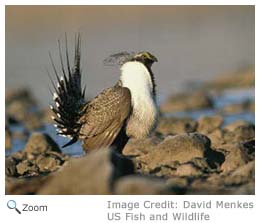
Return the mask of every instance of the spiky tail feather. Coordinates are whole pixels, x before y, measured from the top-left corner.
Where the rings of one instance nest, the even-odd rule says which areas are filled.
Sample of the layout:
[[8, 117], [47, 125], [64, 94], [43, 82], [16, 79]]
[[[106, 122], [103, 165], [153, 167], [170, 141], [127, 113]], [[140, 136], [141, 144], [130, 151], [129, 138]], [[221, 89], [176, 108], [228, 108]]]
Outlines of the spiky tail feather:
[[55, 115], [51, 118], [56, 122], [55, 126], [59, 135], [71, 138], [71, 140], [66, 144], [62, 147], [65, 147], [74, 143], [78, 140], [79, 132], [81, 125], [78, 121], [81, 115], [80, 111], [81, 111], [83, 105], [86, 103], [84, 98], [85, 94], [85, 86], [83, 91], [81, 85], [80, 52], [80, 34], [75, 35], [75, 47], [74, 66], [71, 70], [69, 59], [68, 46], [67, 41], [67, 37], [65, 34], [66, 60], [66, 70], [64, 65], [61, 48], [60, 41], [58, 41], [59, 49], [60, 62], [62, 74], [59, 79], [58, 73], [53, 61], [51, 54], [49, 54], [54, 73], [56, 77], [57, 81], [57, 85], [55, 85], [53, 80], [51, 79], [52, 84], [54, 89], [53, 98], [55, 105], [49, 105], [54, 114]]

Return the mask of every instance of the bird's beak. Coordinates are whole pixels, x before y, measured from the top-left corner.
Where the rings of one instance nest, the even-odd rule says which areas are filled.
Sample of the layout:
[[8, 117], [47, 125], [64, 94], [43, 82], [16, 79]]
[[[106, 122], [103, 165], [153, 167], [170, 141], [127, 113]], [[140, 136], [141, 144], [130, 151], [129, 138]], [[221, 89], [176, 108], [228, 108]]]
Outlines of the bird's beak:
[[158, 60], [154, 55], [154, 57], [153, 61], [156, 62], [158, 62]]
[[152, 61], [154, 62], [158, 62], [158, 60], [154, 55], [150, 54], [148, 58]]

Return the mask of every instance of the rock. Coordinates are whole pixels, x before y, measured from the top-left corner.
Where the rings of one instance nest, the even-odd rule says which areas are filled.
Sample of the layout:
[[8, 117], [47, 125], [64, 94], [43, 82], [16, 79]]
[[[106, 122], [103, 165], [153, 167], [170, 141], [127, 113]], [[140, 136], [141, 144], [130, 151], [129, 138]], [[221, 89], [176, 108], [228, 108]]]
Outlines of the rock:
[[5, 180], [5, 194], [8, 195], [29, 195], [36, 194], [37, 191], [47, 182], [50, 177], [50, 175], [46, 176], [40, 176], [36, 177], [22, 178], [6, 177]]
[[249, 67], [249, 68], [232, 73], [224, 74], [222, 75], [218, 75], [217, 78], [205, 84], [205, 88], [208, 89], [212, 89], [221, 90], [229, 88], [245, 88], [254, 87], [255, 83], [255, 71], [253, 67]]
[[209, 173], [213, 171], [212, 170], [207, 161], [206, 158], [193, 158], [193, 159], [189, 161], [178, 166], [176, 171], [174, 174], [175, 176], [186, 177], [190, 178], [193, 177], [198, 177]]
[[197, 131], [203, 134], [207, 134], [211, 133], [215, 130], [219, 129], [223, 123], [223, 117], [222, 117], [218, 115], [214, 115], [216, 116], [203, 116], [198, 119], [198, 126]]
[[[225, 127], [224, 130], [224, 138], [225, 142], [229, 143], [236, 142], [242, 142], [249, 141], [255, 139], [255, 129], [254, 125], [247, 125], [249, 124], [243, 125], [238, 125], [237, 123], [233, 123], [233, 126], [231, 123], [230, 125]], [[231, 132], [230, 130], [233, 128], [233, 129]]]
[[227, 105], [220, 110], [220, 112], [226, 114], [224, 115], [230, 114], [234, 114], [246, 112], [254, 112], [255, 108], [254, 102], [250, 101], [246, 101], [241, 103], [235, 104], [231, 104]]
[[236, 121], [235, 121], [225, 126], [224, 126], [223, 130], [231, 132], [235, 130], [240, 127], [254, 128], [254, 125], [249, 122], [248, 122], [244, 120], [238, 120]]
[[116, 181], [114, 189], [114, 193], [118, 195], [154, 195], [165, 194], [169, 194], [171, 193], [169, 189], [166, 185], [164, 180], [148, 177], [132, 175], [128, 176], [123, 177]]
[[189, 183], [189, 179], [185, 177], [181, 177], [173, 176], [175, 177], [170, 177], [172, 178], [167, 179], [166, 184], [168, 187], [177, 189], [178, 188], [184, 190], [186, 190], [187, 186], [188, 188]]
[[190, 118], [176, 118], [172, 117], [170, 118], [161, 118], [160, 120], [157, 128], [156, 131], [164, 135], [174, 134], [187, 133], [195, 132], [197, 127], [197, 122]]
[[28, 105], [21, 101], [15, 101], [6, 107], [6, 111], [8, 115], [11, 119], [18, 121], [16, 122], [20, 122], [22, 121], [26, 118], [28, 109]]
[[224, 178], [225, 185], [240, 185], [251, 182], [255, 180], [255, 161], [252, 161], [244, 165], [240, 166], [231, 173], [231, 174]]
[[183, 163], [177, 162], [179, 161], [170, 162], [166, 165], [159, 165], [155, 168], [151, 170], [151, 169], [147, 168], [147, 171], [144, 166], [140, 172], [144, 174], [153, 175], [158, 176], [156, 177], [170, 178], [178, 176], [183, 177], [188, 177], [188, 178], [192, 177], [196, 177], [211, 172], [212, 170], [208, 163], [207, 162], [206, 158], [195, 158], [187, 162]]
[[10, 89], [6, 91], [5, 98], [6, 103], [9, 104], [14, 101], [23, 101], [25, 104], [25, 102], [29, 105], [35, 105], [35, 100], [32, 95], [30, 91], [28, 89], [24, 88], [20, 88], [18, 89]]
[[124, 154], [122, 155], [131, 156], [139, 156], [147, 153], [155, 146], [160, 142], [163, 140], [156, 136], [152, 136], [154, 137], [151, 137], [143, 139], [130, 139], [129, 141], [124, 148], [122, 152]]
[[40, 172], [45, 173], [52, 172], [58, 169], [60, 164], [59, 160], [56, 159], [50, 156], [44, 157], [46, 156], [39, 156], [36, 161], [36, 165], [38, 166]]
[[36, 155], [41, 154], [47, 151], [55, 151], [61, 153], [61, 151], [56, 143], [49, 135], [40, 133], [33, 133], [25, 146], [25, 152], [29, 155], [35, 156]]
[[249, 158], [245, 152], [242, 144], [236, 143], [232, 144], [228, 144], [221, 146], [221, 149], [227, 152], [227, 155], [225, 156], [225, 160], [223, 164], [221, 166], [221, 170], [224, 172], [228, 172], [232, 171], [241, 166], [246, 164], [249, 160]]
[[182, 93], [175, 95], [172, 96], [164, 103], [160, 106], [162, 112], [169, 112], [186, 111], [203, 109], [208, 108], [212, 108], [213, 104], [212, 100], [208, 94], [204, 92], [198, 91], [199, 92], [194, 92]]
[[20, 175], [33, 176], [37, 176], [38, 174], [38, 170], [36, 166], [31, 162], [27, 160], [23, 160], [23, 161], [16, 165], [17, 173]]
[[150, 169], [150, 166], [144, 165], [139, 172], [141, 172], [143, 174], [149, 175], [166, 178], [170, 178], [177, 175], [175, 173], [177, 169], [180, 164], [178, 161], [169, 162], [169, 163], [165, 165], [159, 165], [154, 168], [155, 169]]
[[39, 113], [30, 111], [31, 109], [31, 108], [26, 106], [29, 106], [23, 103], [25, 102], [20, 101], [16, 101], [12, 103], [7, 107], [7, 113], [10, 118], [11, 119], [17, 121], [15, 122], [20, 122], [24, 123], [26, 128], [29, 130], [33, 130], [38, 129], [43, 127], [43, 124], [42, 119]]
[[111, 194], [113, 185], [116, 180], [125, 175], [132, 174], [134, 171], [133, 163], [128, 159], [114, 152], [110, 149], [101, 149], [96, 151], [90, 152], [87, 156], [79, 158], [70, 159], [64, 167], [58, 172], [56, 172], [55, 177], [51, 178], [49, 182], [42, 188], [40, 190], [37, 194], [62, 194], [66, 195], [73, 194]]
[[17, 165], [17, 170], [18, 174], [23, 175], [28, 171], [30, 170], [30, 165], [29, 167], [30, 163], [29, 162], [25, 160], [25, 161], [22, 162]]
[[18, 161], [16, 162], [19, 162], [25, 159], [26, 159], [26, 153], [25, 155], [24, 151], [20, 151], [13, 153], [10, 157], [14, 158], [14, 159]]
[[6, 127], [5, 130], [5, 149], [11, 149], [12, 143], [11, 137], [12, 138], [10, 130]]
[[211, 140], [212, 147], [217, 147], [225, 143], [224, 136], [224, 134], [222, 130], [220, 129], [215, 129], [215, 130], [208, 134], [207, 133], [207, 137]]
[[203, 174], [203, 172], [197, 167], [193, 164], [189, 162], [187, 163], [185, 163], [179, 166], [176, 171], [175, 174], [177, 176], [196, 177], [197, 177]]
[[227, 194], [241, 194], [239, 195], [248, 194], [254, 194], [254, 182], [255, 176], [254, 178], [255, 170], [255, 162], [253, 161], [246, 164], [235, 169], [231, 172], [225, 172], [221, 174], [213, 174], [203, 183], [201, 182], [202, 185], [197, 184], [200, 188], [203, 187], [214, 187], [215, 189], [222, 190], [229, 190], [224, 193]]
[[17, 172], [16, 168], [17, 160], [15, 158], [11, 157], [7, 157], [6, 159], [5, 157], [5, 173], [7, 176], [11, 176], [13, 177], [17, 176]]
[[246, 184], [244, 184], [240, 186], [235, 190], [232, 191], [232, 195], [255, 195], [255, 183], [256, 182], [252, 181]]
[[208, 163], [206, 158], [195, 158], [193, 159], [187, 163], [191, 163], [194, 166], [199, 169], [203, 172], [211, 172], [212, 170]]
[[202, 178], [195, 178], [195, 179], [189, 186], [187, 190], [186, 195], [227, 195], [232, 194], [232, 190], [231, 192], [230, 188], [225, 187], [225, 185], [218, 185], [214, 183], [210, 183], [204, 179]]
[[27, 111], [30, 110], [26, 107], [20, 102], [16, 102], [11, 104], [8, 108], [8, 113], [11, 118], [12, 119], [17, 121], [18, 122], [23, 122], [25, 126], [28, 130], [35, 130], [43, 127], [43, 123], [41, 117], [39, 113]]
[[150, 169], [153, 169], [159, 166], [164, 165], [171, 165], [175, 161], [182, 162], [180, 163], [186, 162], [196, 157], [204, 157], [205, 152], [210, 149], [210, 140], [205, 136], [198, 133], [192, 133], [188, 134], [182, 134], [174, 136], [168, 136], [151, 151], [147, 154], [136, 158], [143, 163], [149, 166]]
[[[21, 177], [38, 176], [58, 170], [64, 163], [68, 159], [66, 155], [62, 154], [58, 146], [48, 135], [39, 133], [33, 133], [25, 147], [25, 150], [20, 151], [12, 154], [7, 159], [14, 159], [16, 162], [17, 177]], [[9, 168], [7, 165], [5, 169]]]
[[40, 114], [36, 113], [28, 113], [26, 117], [23, 120], [24, 124], [26, 128], [26, 129], [31, 130], [36, 130], [40, 128], [43, 128], [43, 124]]
[[246, 153], [250, 161], [251, 161], [255, 159], [255, 140], [249, 140], [251, 141], [247, 141], [242, 143], [244, 150]]
[[[7, 92], [6, 97], [6, 113], [10, 121], [11, 120], [17, 122], [24, 122], [25, 126], [28, 130], [34, 130], [42, 127], [43, 125], [40, 113], [36, 112], [36, 108], [37, 106], [36, 102], [31, 93], [28, 89], [18, 89], [16, 90], [11, 90]], [[34, 110], [33, 112], [31, 111]]]

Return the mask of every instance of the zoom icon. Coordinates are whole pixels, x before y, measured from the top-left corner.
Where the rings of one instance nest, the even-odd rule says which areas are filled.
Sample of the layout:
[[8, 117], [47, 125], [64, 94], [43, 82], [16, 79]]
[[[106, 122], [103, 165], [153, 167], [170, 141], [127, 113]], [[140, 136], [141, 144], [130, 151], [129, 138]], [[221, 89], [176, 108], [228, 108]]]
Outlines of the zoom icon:
[[7, 207], [10, 209], [15, 209], [17, 213], [21, 214], [21, 211], [17, 209], [16, 204], [17, 203], [13, 200], [9, 200], [7, 203]]

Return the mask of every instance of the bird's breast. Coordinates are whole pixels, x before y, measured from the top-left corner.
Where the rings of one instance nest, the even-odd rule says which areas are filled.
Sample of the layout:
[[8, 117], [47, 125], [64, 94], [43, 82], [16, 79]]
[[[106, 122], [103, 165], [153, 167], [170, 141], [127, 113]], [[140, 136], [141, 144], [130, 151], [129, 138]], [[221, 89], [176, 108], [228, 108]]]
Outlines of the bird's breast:
[[121, 67], [122, 74], [120, 79], [122, 83], [123, 87], [127, 87], [130, 90], [131, 96], [132, 112], [127, 123], [126, 132], [129, 137], [139, 138], [143, 138], [149, 135], [156, 125], [157, 119], [157, 106], [154, 99], [153, 90], [153, 86], [150, 73], [146, 67], [142, 63], [134, 61], [135, 62], [128, 62]]
[[143, 103], [139, 103], [134, 106], [126, 126], [126, 133], [129, 137], [138, 138], [144, 138], [150, 135], [150, 134], [154, 129], [156, 126], [158, 118], [157, 106], [153, 100], [149, 101], [143, 101]]

